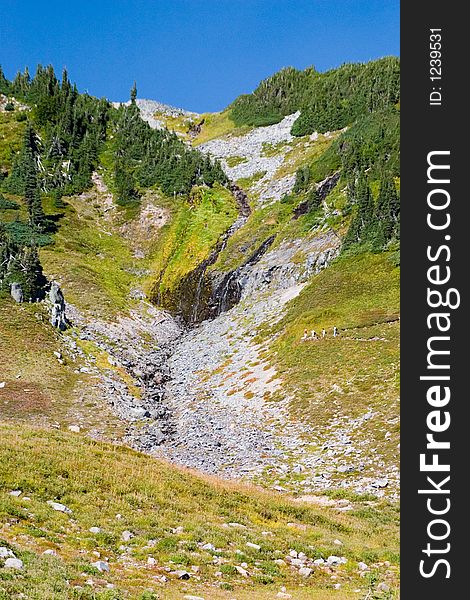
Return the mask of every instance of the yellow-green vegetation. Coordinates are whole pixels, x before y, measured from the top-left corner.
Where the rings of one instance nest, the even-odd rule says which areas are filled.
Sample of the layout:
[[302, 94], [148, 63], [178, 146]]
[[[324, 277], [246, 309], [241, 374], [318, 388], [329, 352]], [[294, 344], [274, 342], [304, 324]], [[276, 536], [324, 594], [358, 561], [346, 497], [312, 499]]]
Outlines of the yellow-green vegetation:
[[154, 115], [155, 119], [156, 119], [162, 122], [166, 128], [172, 131], [186, 135], [193, 124], [194, 120], [186, 115], [183, 114], [179, 115], [171, 115], [160, 112], [157, 111]]
[[286, 146], [288, 142], [282, 141], [275, 144], [268, 142], [263, 142], [262, 149], [262, 156], [266, 157], [270, 157], [278, 155]]
[[294, 141], [290, 142], [291, 149], [286, 153], [284, 161], [280, 168], [276, 171], [275, 178], [281, 178], [289, 174], [295, 173], [299, 167], [307, 163], [313, 163], [329, 148], [334, 140], [339, 136], [340, 131], [330, 133], [328, 136], [319, 134], [317, 140], [310, 140], [309, 137], [296, 138]]
[[226, 159], [227, 166], [231, 168], [248, 161], [246, 160], [249, 160], [245, 157], [237, 156], [231, 156]]
[[67, 205], [65, 209], [56, 210], [49, 206], [47, 212], [55, 212], [58, 216], [59, 228], [54, 237], [54, 244], [43, 248], [40, 254], [44, 270], [50, 277], [55, 277], [60, 281], [69, 302], [76, 305], [81, 309], [92, 309], [102, 315], [111, 315], [123, 310], [129, 306], [129, 293], [131, 285], [136, 280], [135, 271], [146, 266], [146, 261], [133, 258], [131, 246], [123, 237], [115, 233], [110, 214], [107, 221], [100, 213], [104, 207], [100, 204], [100, 196], [92, 193], [87, 195], [67, 198]]
[[201, 115], [201, 119], [204, 119], [204, 123], [198, 136], [194, 137], [193, 144], [196, 145], [200, 145], [213, 139], [221, 137], [228, 134], [241, 135], [248, 132], [251, 128], [250, 126], [237, 127], [231, 119], [230, 116], [230, 110], [227, 109], [219, 113], [206, 113]]
[[162, 294], [170, 293], [181, 280], [186, 275], [192, 271], [209, 256], [212, 250], [222, 234], [227, 230], [237, 217], [238, 210], [232, 195], [223, 187], [217, 185], [212, 188], [199, 187], [194, 189], [190, 196], [189, 200], [176, 200], [171, 220], [168, 224], [163, 227], [155, 248], [155, 260], [152, 264], [152, 272], [155, 279], [150, 294], [155, 298]]
[[15, 111], [16, 112], [0, 112], [0, 165], [8, 169], [11, 168], [14, 156], [20, 150], [22, 141], [23, 133], [25, 126], [25, 120], [18, 120], [18, 115], [23, 114]]
[[280, 231], [290, 219], [292, 212], [292, 206], [286, 203], [277, 203], [266, 207], [258, 209], [251, 214], [244, 226], [233, 234], [228, 241], [224, 250], [220, 253], [217, 261], [214, 265], [214, 269], [223, 271], [227, 271], [237, 267], [253, 253], [262, 242], [270, 236]]
[[257, 171], [259, 172], [255, 172], [252, 176], [238, 179], [236, 182], [239, 186], [245, 189], [248, 189], [261, 179], [266, 175], [266, 171]]
[[99, 397], [92, 377], [85, 373], [77, 372], [80, 365], [67, 354], [62, 355], [62, 365], [55, 354], [63, 352], [63, 342], [60, 335], [48, 322], [49, 316], [44, 306], [36, 304], [18, 304], [7, 298], [0, 300], [0, 380], [5, 384], [0, 390], [0, 420], [29, 421], [65, 426], [76, 423], [78, 418], [85, 430], [97, 427], [103, 431], [108, 430], [113, 437], [118, 435], [123, 426]]
[[[397, 418], [399, 413], [399, 269], [395, 266], [392, 253], [344, 255], [313, 278], [307, 287], [290, 304], [285, 316], [271, 329], [263, 329], [259, 336], [265, 340], [275, 337], [266, 353], [287, 389], [293, 391], [291, 410], [293, 417], [302, 414], [302, 421], [311, 424], [313, 429], [319, 430], [328, 425], [337, 413], [353, 418], [363, 415], [372, 409], [378, 417], [365, 422], [355, 434], [373, 439], [378, 452], [392, 462], [396, 461], [396, 449], [398, 430]], [[301, 341], [304, 330], [321, 332], [323, 327], [329, 332], [325, 340]], [[340, 331], [339, 337], [334, 338], [331, 331], [335, 325]], [[385, 436], [387, 431], [394, 435]]]
[[[20, 430], [2, 423], [0, 439], [0, 544], [11, 547], [16, 556], [24, 561], [24, 570], [18, 571], [0, 569], [0, 598], [12, 598], [24, 592], [32, 600], [76, 598], [87, 600], [181, 598], [188, 593], [208, 598], [272, 598], [282, 584], [297, 598], [358, 598], [353, 590], [360, 588], [364, 595], [384, 578], [396, 591], [398, 560], [397, 508], [385, 503], [372, 504], [358, 500], [348, 513], [291, 500], [253, 488], [196, 476], [125, 448], [97, 442], [78, 435], [24, 427]], [[349, 560], [337, 574], [343, 590], [334, 590], [328, 570], [316, 569], [307, 580], [299, 576], [296, 569], [274, 562], [293, 549], [316, 559], [338, 553], [334, 541], [342, 539], [341, 555]], [[372, 566], [367, 578], [359, 577], [357, 562], [361, 560]], [[72, 511], [70, 515], [53, 510], [48, 501], [60, 502]], [[98, 560], [107, 560], [110, 572], [101, 573], [91, 564]], [[181, 581], [170, 572], [185, 569], [191, 574], [188, 581]], [[242, 577], [234, 568], [245, 562], [249, 577]], [[132, 532], [131, 540], [122, 541], [123, 531]], [[43, 556], [46, 549], [55, 551], [57, 556]], [[12, 490], [22, 491], [18, 498], [9, 494]], [[247, 547], [247, 542], [258, 544], [260, 549]], [[391, 562], [386, 576], [384, 561]], [[383, 598], [395, 598], [392, 592]], [[168, 582], [159, 582], [164, 575]]]

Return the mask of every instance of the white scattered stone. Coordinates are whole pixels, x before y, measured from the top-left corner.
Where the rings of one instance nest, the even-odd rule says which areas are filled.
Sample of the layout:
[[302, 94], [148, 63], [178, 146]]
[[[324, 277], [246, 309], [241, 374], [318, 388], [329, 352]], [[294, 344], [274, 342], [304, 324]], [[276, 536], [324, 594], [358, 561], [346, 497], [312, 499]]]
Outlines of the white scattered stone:
[[65, 506], [64, 504], [57, 502], [49, 500], [47, 503], [53, 510], [67, 514], [72, 514], [72, 510]]
[[151, 566], [154, 566], [157, 562], [155, 558], [149, 556], [147, 559], [147, 564]]
[[173, 573], [181, 580], [188, 580], [190, 577], [190, 573], [184, 570], [178, 570]]
[[257, 544], [251, 542], [247, 542], [246, 545], [246, 546], [256, 550], [260, 550], [261, 548], [261, 546]]
[[341, 546], [343, 545], [343, 542], [337, 539], [336, 539], [332, 542], [336, 545]]
[[135, 535], [131, 532], [127, 530], [124, 530], [121, 535], [121, 539], [126, 542], [130, 541], [134, 536]]
[[79, 433], [80, 431], [80, 427], [77, 425], [70, 425], [68, 428], [69, 431], [75, 433]]
[[342, 561], [340, 557], [334, 555], [330, 555], [327, 559], [327, 561], [326, 561], [329, 566], [334, 566], [338, 565], [342, 563]]
[[293, 558], [297, 558], [298, 556], [298, 555], [297, 551], [293, 550], [290, 550], [289, 552], [289, 556]]
[[284, 566], [288, 563], [282, 559], [277, 559], [273, 562], [278, 566]]
[[43, 553], [43, 555], [50, 556], [56, 556], [57, 554], [57, 552], [53, 549], [46, 549]]
[[341, 589], [341, 584], [339, 583], [337, 583], [333, 585], [333, 588], [338, 590]]
[[97, 561], [93, 563], [92, 562], [92, 566], [99, 570], [101, 572], [109, 572], [110, 570], [108, 563], [107, 563], [104, 561]]
[[359, 570], [364, 571], [368, 569], [369, 568], [367, 564], [363, 562], [358, 562], [358, 566]]
[[3, 546], [0, 546], [0, 559], [5, 559], [9, 557], [14, 557], [14, 553], [8, 548]]
[[389, 585], [383, 582], [382, 582], [377, 585], [377, 590], [379, 591], [386, 592], [390, 591], [390, 589]]
[[0, 382], [0, 389], [4, 388], [6, 384], [6, 382], [4, 381], [2, 382]]
[[320, 559], [315, 559], [313, 562], [314, 565], [317, 566], [323, 565], [325, 562], [323, 558], [318, 558]]
[[205, 599], [199, 596], [189, 595], [185, 595], [183, 598], [186, 600], [203, 600]]
[[236, 565], [235, 564], [235, 569], [236, 569], [238, 573], [244, 577], [248, 577], [249, 575], [248, 571], [246, 571], [243, 567]]
[[308, 567], [301, 567], [298, 572], [300, 576], [304, 577], [306, 578], [310, 576], [313, 571], [314, 570]]
[[94, 526], [89, 528], [89, 532], [95, 534], [99, 534], [101, 532], [101, 528], [99, 527]]
[[227, 524], [231, 527], [240, 528], [246, 529], [246, 526], [242, 524], [235, 522], [230, 522]]
[[388, 486], [388, 479], [386, 478], [383, 478], [375, 480], [371, 485], [374, 487], [379, 488], [384, 488]]
[[19, 570], [23, 569], [23, 561], [17, 558], [10, 557], [5, 560], [4, 567], [7, 568], [15, 569]]
[[10, 490], [10, 495], [15, 497], [19, 497], [22, 493], [22, 491], [20, 490], [12, 490], [11, 492]]
[[214, 545], [210, 543], [207, 543], [202, 546], [203, 551], [204, 550], [209, 551], [215, 551], [216, 549]]
[[288, 593], [280, 591], [276, 594], [276, 598], [284, 599], [287, 600], [292, 598], [292, 595]]

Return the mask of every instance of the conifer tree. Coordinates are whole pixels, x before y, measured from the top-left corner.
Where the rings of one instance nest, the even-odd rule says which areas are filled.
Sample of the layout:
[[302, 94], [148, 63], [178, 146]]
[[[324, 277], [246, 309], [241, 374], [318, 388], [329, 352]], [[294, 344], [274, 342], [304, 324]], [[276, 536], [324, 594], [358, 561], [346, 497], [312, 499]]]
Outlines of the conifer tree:
[[23, 276], [22, 286], [25, 299], [31, 298], [34, 302], [42, 298], [44, 293], [44, 288], [47, 283], [47, 280], [43, 273], [43, 269], [41, 264], [36, 246], [32, 245], [32, 246], [24, 248], [21, 263], [24, 275]]
[[11, 88], [11, 84], [10, 83], [5, 76], [2, 68], [0, 64], [0, 93], [7, 95], [9, 94]]
[[137, 90], [136, 83], [135, 81], [131, 90], [130, 95], [131, 104], [135, 104], [135, 103], [137, 96]]
[[374, 206], [370, 189], [367, 180], [364, 176], [360, 175], [353, 187], [352, 192], [352, 196], [355, 202], [357, 209], [344, 240], [342, 249], [346, 249], [357, 243], [363, 244], [372, 241], [374, 234], [373, 226]]

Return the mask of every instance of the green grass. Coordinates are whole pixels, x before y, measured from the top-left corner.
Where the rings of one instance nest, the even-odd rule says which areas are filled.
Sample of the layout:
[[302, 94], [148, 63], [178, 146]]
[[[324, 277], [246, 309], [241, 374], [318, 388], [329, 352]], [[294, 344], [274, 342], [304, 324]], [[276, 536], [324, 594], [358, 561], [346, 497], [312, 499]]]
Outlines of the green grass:
[[[105, 220], [100, 214], [99, 197], [92, 197], [88, 200], [83, 200], [78, 197], [67, 198], [67, 207], [55, 213], [64, 215], [59, 219], [59, 228], [54, 237], [54, 244], [42, 249], [40, 255], [44, 270], [50, 277], [55, 277], [60, 281], [69, 302], [76, 304], [81, 310], [91, 310], [103, 316], [113, 315], [129, 307], [129, 292], [132, 285], [136, 283], [136, 278], [132, 273], [134, 269], [145, 267], [146, 263], [133, 257], [129, 242], [116, 232], [112, 223]], [[49, 205], [49, 212], [55, 210]]]
[[13, 162], [14, 156], [21, 148], [23, 134], [25, 127], [25, 121], [18, 122], [16, 117], [20, 113], [16, 112], [0, 112], [0, 167], [5, 169], [10, 170]]
[[261, 179], [266, 175], [266, 171], [259, 171], [255, 173], [252, 176], [238, 179], [236, 182], [241, 188], [248, 189], [250, 188]]
[[100, 398], [93, 377], [85, 373], [76, 372], [82, 363], [74, 360], [68, 353], [63, 354], [64, 365], [59, 363], [53, 352], [63, 352], [63, 341], [59, 333], [49, 324], [47, 311], [43, 305], [35, 304], [18, 304], [7, 298], [0, 298], [0, 381], [6, 383], [0, 390], [0, 418], [23, 423], [32, 422], [64, 427], [79, 422], [84, 430], [98, 429], [109, 432], [110, 435], [119, 437], [122, 425]]
[[249, 160], [245, 157], [237, 156], [231, 156], [226, 159], [227, 166], [231, 168], [248, 161], [246, 160]]
[[152, 270], [154, 281], [151, 292], [152, 297], [157, 296], [159, 292], [165, 293], [173, 290], [185, 275], [192, 271], [204, 260], [209, 256], [216, 243], [237, 217], [238, 211], [232, 196], [227, 190], [219, 186], [212, 188], [201, 188], [195, 189], [189, 201], [181, 200], [178, 206], [174, 208], [171, 220], [162, 230], [155, 249], [155, 260], [152, 264]]
[[275, 178], [281, 178], [289, 174], [295, 173], [297, 169], [307, 163], [313, 163], [321, 157], [326, 152], [333, 142], [338, 136], [340, 132], [332, 132], [328, 138], [320, 134], [316, 141], [310, 141], [308, 137], [296, 138], [291, 144], [291, 150], [285, 155], [285, 159], [281, 167], [276, 171]]
[[224, 110], [223, 112], [217, 113], [206, 113], [200, 116], [205, 120], [200, 133], [194, 140], [193, 145], [199, 145], [211, 140], [217, 138], [230, 134], [237, 135], [241, 135], [251, 130], [253, 128], [247, 126], [241, 127], [236, 127], [236, 126], [230, 117], [230, 110]]
[[290, 220], [292, 212], [292, 206], [280, 203], [276, 203], [267, 207], [258, 209], [252, 212], [244, 226], [232, 235], [227, 244], [226, 248], [220, 254], [213, 268], [217, 270], [226, 271], [237, 267], [253, 253], [261, 243], [271, 235], [280, 231], [283, 226]]
[[[377, 413], [377, 417], [364, 423], [355, 434], [361, 439], [367, 438], [384, 458], [393, 464], [397, 462], [399, 378], [399, 268], [395, 267], [392, 257], [386, 254], [354, 254], [339, 258], [326, 269], [314, 277], [306, 288], [289, 304], [286, 314], [274, 327], [261, 329], [259, 338], [270, 345], [264, 356], [276, 367], [277, 375], [284, 381], [284, 392], [293, 396], [290, 406], [293, 419], [302, 414], [302, 422], [312, 425], [312, 432], [328, 425], [337, 413], [352, 419], [372, 410]], [[304, 329], [320, 332], [323, 327], [329, 332], [325, 340], [302, 342]], [[340, 328], [340, 337], [332, 338], [332, 326]], [[387, 430], [393, 434], [388, 438], [384, 437]]]
[[162, 121], [165, 127], [171, 131], [182, 134], [186, 137], [186, 133], [187, 134], [191, 126], [194, 122], [192, 118], [187, 116], [183, 114], [175, 116], [166, 114], [162, 112], [157, 111], [154, 115], [155, 119]]
[[[179, 598], [189, 593], [208, 598], [270, 598], [284, 584], [299, 598], [349, 598], [352, 588], [367, 590], [366, 582], [358, 576], [356, 562], [367, 557], [377, 563], [389, 560], [396, 574], [398, 541], [397, 509], [387, 505], [371, 507], [359, 502], [356, 507], [357, 516], [299, 503], [248, 487], [196, 476], [125, 448], [96, 442], [78, 435], [0, 425], [0, 522], [9, 524], [0, 535], [26, 563], [24, 571], [8, 573], [0, 568], [0, 598], [9, 598], [26, 591], [29, 598], [63, 599], [68, 598], [107, 598], [105, 584], [110, 583], [117, 587], [109, 598], [142, 598], [145, 590], [163, 594], [164, 598]], [[338, 553], [333, 541], [338, 537], [345, 541], [340, 553], [348, 558], [349, 565], [338, 571], [338, 580], [343, 582], [344, 592], [333, 591], [329, 574], [319, 569], [309, 578], [307, 588], [291, 568], [275, 565], [274, 560], [287, 554], [292, 548], [314, 557]], [[165, 569], [199, 567], [198, 577], [193, 577], [186, 583], [178, 582]], [[100, 575], [90, 564], [99, 558], [109, 558], [110, 573]], [[95, 596], [77, 593], [71, 588], [92, 578]], [[60, 501], [73, 511], [70, 516], [52, 510], [47, 504], [48, 500]], [[242, 578], [231, 566], [246, 562], [250, 577]], [[47, 558], [41, 555], [46, 548], [53, 548], [59, 556]], [[128, 542], [122, 542], [121, 533], [130, 530], [135, 536]], [[224, 570], [213, 562], [213, 554], [223, 557]], [[162, 586], [153, 576], [168, 575], [169, 582]], [[246, 548], [246, 542], [259, 543], [261, 551]], [[123, 543], [129, 548], [126, 562], [121, 559]], [[215, 552], [200, 548], [207, 542], [219, 549]], [[8, 492], [14, 489], [22, 490], [22, 495], [15, 499]], [[157, 561], [154, 567], [146, 566], [149, 555]], [[242, 523], [246, 529], [227, 526], [229, 522]], [[222, 590], [221, 583], [235, 591], [230, 595]], [[101, 527], [101, 532], [94, 534], [89, 532], [90, 527]], [[377, 569], [383, 579], [385, 569], [377, 565]], [[270, 531], [272, 535], [264, 536], [261, 531]], [[303, 527], [291, 527], [293, 521]]]

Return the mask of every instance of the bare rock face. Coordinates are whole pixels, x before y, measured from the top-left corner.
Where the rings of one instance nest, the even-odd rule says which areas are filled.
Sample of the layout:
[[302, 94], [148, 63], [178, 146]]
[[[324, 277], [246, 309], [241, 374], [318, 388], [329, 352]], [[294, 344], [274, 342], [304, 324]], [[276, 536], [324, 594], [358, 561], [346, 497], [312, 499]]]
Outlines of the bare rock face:
[[13, 299], [18, 303], [22, 303], [24, 299], [23, 291], [21, 285], [18, 283], [12, 283], [11, 286], [10, 293]]
[[66, 317], [65, 302], [63, 294], [59, 286], [56, 282], [52, 282], [49, 293], [49, 298], [51, 305], [51, 316], [50, 323], [61, 331], [67, 330], [68, 322]]

